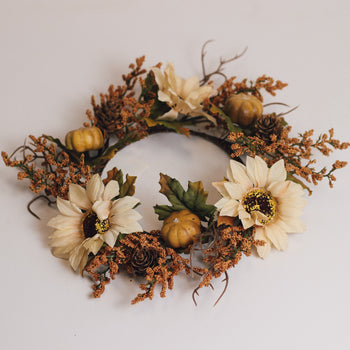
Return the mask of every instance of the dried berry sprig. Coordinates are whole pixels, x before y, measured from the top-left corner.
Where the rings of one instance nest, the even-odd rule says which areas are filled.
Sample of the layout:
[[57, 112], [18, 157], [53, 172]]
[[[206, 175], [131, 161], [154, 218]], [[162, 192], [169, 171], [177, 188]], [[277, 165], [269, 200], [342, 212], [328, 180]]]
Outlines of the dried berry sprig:
[[231, 77], [224, 82], [218, 89], [218, 94], [210, 99], [213, 104], [219, 108], [223, 108], [228, 97], [235, 94], [242, 93], [247, 93], [253, 95], [263, 102], [263, 97], [262, 90], [264, 90], [271, 95], [275, 96], [277, 90], [281, 90], [287, 86], [288, 84], [278, 80], [275, 81], [272, 77], [267, 76], [264, 74], [256, 79], [255, 81], [251, 81], [250, 80], [248, 84], [248, 79], [244, 79], [240, 82], [235, 82], [236, 76]]
[[[161, 285], [161, 289], [160, 296], [165, 298], [167, 289], [172, 289], [174, 284], [174, 277], [182, 271], [186, 271], [186, 274], [190, 274], [189, 260], [184, 258], [173, 249], [165, 246], [160, 237], [159, 231], [151, 231], [150, 233], [145, 232], [122, 235], [114, 248], [106, 247], [101, 250], [87, 265], [85, 271], [95, 280], [94, 291], [94, 297], [100, 297], [105, 289], [105, 285], [115, 278], [115, 274], [123, 267], [130, 274], [135, 274], [135, 266], [133, 259], [136, 250], [152, 249], [158, 257], [156, 265], [153, 260], [151, 265], [145, 269], [145, 283], [140, 283], [140, 289], [145, 292], [139, 294], [132, 301], [132, 305], [146, 299], [152, 299], [154, 295], [154, 291], [157, 284]], [[199, 272], [199, 268], [194, 269]]]
[[201, 234], [196, 244], [192, 246], [191, 250], [192, 255], [198, 249], [203, 256], [202, 261], [207, 267], [202, 275], [202, 279], [199, 285], [193, 292], [192, 297], [195, 304], [197, 305], [195, 297], [198, 293], [198, 289], [205, 287], [212, 286], [212, 280], [218, 278], [223, 274], [225, 275], [224, 281], [225, 285], [223, 291], [217, 300], [215, 306], [227, 290], [229, 278], [227, 270], [237, 265], [243, 255], [250, 256], [252, 251], [252, 246], [262, 246], [264, 242], [253, 239], [254, 229], [252, 228], [245, 230], [238, 219], [229, 218], [230, 223], [217, 225], [217, 223], [213, 224], [209, 229]]
[[[84, 186], [86, 182], [91, 176], [91, 168], [85, 164], [84, 153], [77, 158], [73, 158], [65, 152], [58, 148], [44, 137], [35, 137], [31, 135], [29, 137], [31, 141], [29, 145], [20, 146], [10, 157], [6, 152], [2, 152], [2, 158], [7, 166], [16, 168], [20, 170], [17, 177], [20, 181], [26, 178], [30, 179], [30, 190], [35, 193], [44, 192], [46, 196], [61, 197], [67, 200], [68, 189], [70, 182]], [[16, 156], [21, 156], [21, 159], [16, 159]]]
[[244, 154], [247, 154], [253, 157], [257, 155], [263, 158], [267, 163], [270, 166], [279, 160], [284, 159], [286, 169], [291, 179], [300, 183], [311, 192], [311, 190], [302, 182], [296, 177], [300, 177], [310, 183], [316, 185], [326, 177], [331, 188], [335, 179], [333, 172], [336, 170], [345, 167], [348, 162], [336, 161], [328, 172], [325, 167], [320, 170], [316, 170], [314, 166], [316, 159], [312, 158], [314, 150], [318, 150], [325, 156], [329, 156], [331, 152], [336, 149], [342, 150], [347, 149], [350, 145], [348, 142], [341, 142], [334, 138], [334, 133], [333, 129], [329, 129], [329, 135], [325, 134], [320, 135], [316, 141], [312, 141], [313, 130], [307, 131], [297, 137], [288, 137], [292, 127], [289, 126], [284, 128], [279, 138], [275, 135], [271, 135], [271, 141], [267, 142], [255, 136], [247, 136], [242, 133], [232, 133], [227, 137], [232, 143], [232, 157], [238, 157]]
[[137, 130], [140, 139], [146, 135], [145, 130], [147, 126], [143, 119], [149, 116], [152, 102], [140, 102], [135, 97], [135, 86], [139, 79], [139, 77], [147, 72], [142, 66], [145, 60], [145, 56], [136, 59], [136, 64], [129, 64], [130, 72], [121, 76], [125, 84], [115, 87], [111, 84], [107, 94], [100, 94], [100, 103], [97, 103], [93, 95], [91, 101], [93, 107], [93, 111], [88, 110], [87, 115], [91, 124], [100, 128], [107, 137], [114, 135], [121, 139], [131, 132]]

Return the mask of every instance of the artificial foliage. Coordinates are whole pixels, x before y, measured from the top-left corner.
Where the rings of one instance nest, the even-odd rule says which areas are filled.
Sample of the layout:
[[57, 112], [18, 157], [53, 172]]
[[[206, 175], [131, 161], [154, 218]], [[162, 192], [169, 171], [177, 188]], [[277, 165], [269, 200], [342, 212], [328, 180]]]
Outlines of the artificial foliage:
[[[38, 218], [32, 207], [34, 201], [44, 199], [51, 205], [57, 204], [59, 214], [51, 219], [48, 224], [53, 229], [49, 237], [51, 250], [55, 256], [68, 260], [74, 270], [93, 279], [93, 295], [100, 298], [107, 284], [122, 270], [140, 282], [141, 292], [131, 300], [133, 304], [154, 297], [156, 285], [161, 285], [160, 297], [175, 287], [175, 277], [182, 273], [199, 282], [191, 297], [196, 305], [200, 288], [209, 286], [213, 288], [215, 279], [224, 276], [224, 285], [218, 301], [228, 289], [229, 269], [237, 265], [243, 256], [251, 256], [254, 250], [261, 257], [266, 258], [271, 249], [286, 250], [289, 232], [302, 232], [304, 228], [301, 217], [307, 194], [311, 195], [315, 185], [325, 179], [332, 188], [336, 179], [334, 172], [347, 164], [343, 161], [335, 161], [330, 168], [317, 165], [315, 152], [328, 157], [332, 151], [348, 149], [349, 143], [336, 140], [333, 129], [313, 139], [313, 130], [295, 133], [289, 123], [289, 117], [296, 108], [290, 108], [284, 101], [272, 100], [287, 84], [264, 74], [252, 80], [247, 78], [240, 81], [224, 72], [226, 65], [241, 57], [245, 52], [228, 59], [220, 58], [216, 69], [209, 72], [205, 62], [208, 42], [203, 45], [201, 54], [202, 78], [194, 76], [186, 79], [176, 75], [174, 64], [156, 64], [149, 69], [144, 68], [145, 57], [137, 58], [122, 77], [122, 84], [110, 87], [97, 98], [93, 96], [84, 127], [67, 132], [65, 140], [45, 134], [38, 137], [30, 135], [29, 140], [10, 155], [1, 152], [5, 164], [18, 170], [18, 180], [29, 180], [29, 188], [36, 196], [28, 205], [28, 211]], [[231, 156], [227, 174], [217, 174], [217, 182], [212, 183], [222, 197], [216, 204], [208, 203], [208, 189], [204, 189], [201, 181], [188, 181], [187, 188], [171, 175], [160, 174], [160, 193], [165, 196], [163, 203], [141, 203], [145, 206], [152, 205], [161, 224], [150, 232], [145, 232], [138, 222], [142, 216], [136, 211], [140, 201], [134, 197], [137, 178], [114, 167], [103, 180], [101, 176], [107, 164], [122, 148], [156, 133], [176, 133], [187, 137], [198, 136], [215, 144]], [[273, 112], [273, 106], [285, 107], [285, 113]], [[216, 87], [213, 78], [223, 82]], [[269, 95], [269, 103], [264, 102]]]

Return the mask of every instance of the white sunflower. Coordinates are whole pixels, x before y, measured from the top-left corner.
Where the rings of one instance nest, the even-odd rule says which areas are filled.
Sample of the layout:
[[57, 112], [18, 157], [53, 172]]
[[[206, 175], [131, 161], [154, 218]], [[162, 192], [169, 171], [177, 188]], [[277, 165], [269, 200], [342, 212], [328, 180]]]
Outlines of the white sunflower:
[[60, 258], [68, 259], [74, 270], [80, 269], [81, 270], [85, 267], [90, 252], [96, 255], [104, 243], [113, 248], [119, 233], [130, 233], [142, 231], [141, 225], [137, 222], [142, 217], [137, 211], [133, 209], [139, 200], [131, 196], [127, 196], [113, 200], [119, 193], [119, 182], [112, 180], [105, 187], [99, 175], [95, 173], [86, 185], [86, 189], [76, 184], [69, 184], [68, 201], [57, 197], [57, 204], [60, 214], [48, 221], [48, 225], [56, 230], [49, 237], [53, 255]]
[[287, 233], [295, 233], [304, 231], [305, 227], [300, 217], [302, 214], [302, 210], [306, 203], [301, 185], [290, 181], [286, 181], [287, 175], [284, 165], [284, 161], [281, 159], [269, 168], [264, 160], [257, 156], [255, 158], [247, 157], [246, 166], [231, 159], [227, 174], [228, 181], [216, 182], [213, 185], [223, 197], [215, 205], [220, 211], [220, 215], [224, 216], [239, 217], [245, 229], [255, 226], [255, 234], [254, 239], [265, 241], [265, 245], [256, 248], [260, 257], [265, 258], [270, 252], [272, 243], [278, 250], [286, 250], [288, 243], [288, 238]]
[[155, 67], [152, 70], [155, 76], [156, 82], [159, 88], [158, 95], [158, 99], [166, 103], [173, 109], [160, 118], [163, 119], [167, 119], [171, 120], [176, 119], [179, 113], [190, 116], [204, 116], [213, 123], [216, 124], [215, 118], [204, 112], [203, 109], [202, 104], [205, 99], [215, 94], [216, 90], [210, 85], [200, 86], [200, 82], [198, 76], [193, 76], [188, 79], [187, 80], [175, 74], [174, 64], [168, 62], [163, 74], [159, 68]]

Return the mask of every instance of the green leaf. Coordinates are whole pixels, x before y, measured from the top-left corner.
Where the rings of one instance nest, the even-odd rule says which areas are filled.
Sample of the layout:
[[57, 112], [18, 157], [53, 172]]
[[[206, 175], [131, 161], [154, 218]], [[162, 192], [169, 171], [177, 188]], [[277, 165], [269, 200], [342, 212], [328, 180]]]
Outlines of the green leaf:
[[160, 180], [159, 182], [161, 186], [160, 193], [164, 194], [168, 199], [175, 211], [179, 211], [184, 209], [188, 209], [184, 203], [183, 199], [185, 192], [179, 181], [175, 179], [161, 173], [160, 176]]
[[105, 186], [108, 182], [108, 181], [113, 180], [117, 181], [119, 185], [119, 188], [121, 188], [124, 182], [123, 179], [123, 174], [122, 170], [119, 169], [119, 171], [115, 166], [114, 168], [110, 170], [107, 172], [107, 176], [108, 176], [106, 180], [104, 180], [104, 182]]
[[159, 88], [156, 82], [154, 73], [152, 72], [154, 71], [150, 71], [147, 76], [144, 82], [143, 89], [142, 87], [141, 97], [146, 101], [153, 100], [151, 99], [156, 99]]
[[243, 132], [243, 129], [233, 124], [233, 123], [229, 117], [218, 107], [213, 104], [211, 104], [209, 110], [213, 113], [219, 114], [225, 121], [227, 125], [228, 130], [231, 132], [239, 133]]
[[133, 196], [135, 192], [135, 182], [137, 177], [135, 176], [129, 176], [128, 173], [126, 176], [126, 180], [125, 181], [120, 188], [120, 197], [131, 196]]
[[187, 191], [185, 191], [179, 181], [164, 174], [160, 174], [160, 180], [159, 182], [161, 186], [160, 192], [166, 196], [171, 204], [171, 206], [161, 205], [157, 205], [154, 207], [155, 211], [159, 216], [159, 220], [163, 220], [169, 216], [172, 212], [186, 209], [198, 216], [203, 221], [211, 221], [215, 212], [217, 209], [215, 206], [206, 204], [208, 192], [204, 191], [202, 181], [194, 182], [189, 181]]
[[288, 123], [283, 117], [279, 117], [279, 122], [282, 127], [284, 127], [288, 125]]
[[155, 100], [151, 108], [150, 117], [152, 119], [154, 119], [164, 114], [169, 111], [170, 111], [171, 108], [164, 102], [158, 100], [158, 92], [159, 88], [156, 82], [154, 74], [151, 70], [147, 76], [144, 83], [140, 98], [147, 102], [151, 100]]
[[120, 191], [119, 190], [119, 195], [116, 197], [121, 198], [127, 196], [133, 196], [135, 192], [135, 184], [137, 177], [126, 174], [126, 178], [124, 182], [124, 179], [122, 170], [118, 170], [115, 166], [113, 169], [107, 172], [107, 179], [103, 180], [104, 184], [106, 185], [109, 181], [114, 180], [118, 182]]
[[155, 213], [158, 215], [158, 219], [162, 221], [163, 220], [164, 220], [169, 216], [175, 211], [172, 207], [165, 205], [155, 205], [154, 208]]
[[144, 119], [149, 127], [153, 127], [159, 125], [163, 126], [167, 128], [175, 131], [176, 133], [185, 135], [187, 137], [191, 136], [190, 135], [190, 130], [187, 128], [183, 127], [183, 124], [179, 121], [156, 120], [150, 118], [144, 118]]
[[184, 196], [184, 201], [191, 211], [195, 211], [199, 217], [212, 217], [217, 209], [214, 205], [207, 205], [206, 203], [208, 195], [208, 191], [204, 191], [203, 185], [201, 181], [195, 182], [194, 183], [189, 181], [188, 184], [188, 189]]

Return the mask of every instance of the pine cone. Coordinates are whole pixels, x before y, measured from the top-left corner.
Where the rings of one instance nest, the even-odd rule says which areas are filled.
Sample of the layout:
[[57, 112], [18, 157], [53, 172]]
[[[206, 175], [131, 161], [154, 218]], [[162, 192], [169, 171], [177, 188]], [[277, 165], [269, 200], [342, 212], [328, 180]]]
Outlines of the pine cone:
[[280, 125], [280, 121], [278, 117], [277, 117], [275, 113], [264, 115], [256, 122], [255, 127], [256, 130], [255, 135], [256, 136], [267, 142], [271, 141], [270, 135], [276, 135], [278, 139], [279, 138], [281, 134], [282, 130], [282, 126]]
[[135, 274], [141, 276], [145, 276], [147, 268], [154, 268], [158, 263], [159, 253], [155, 250], [151, 248], [143, 248], [145, 249], [140, 248], [135, 250], [131, 257], [130, 263], [132, 268], [133, 268]]
[[120, 105], [116, 101], [110, 100], [104, 101], [99, 105], [94, 105], [94, 113], [97, 120], [97, 124], [101, 129], [106, 131], [109, 135], [117, 132], [121, 127], [117, 122], [119, 118], [120, 112]]

